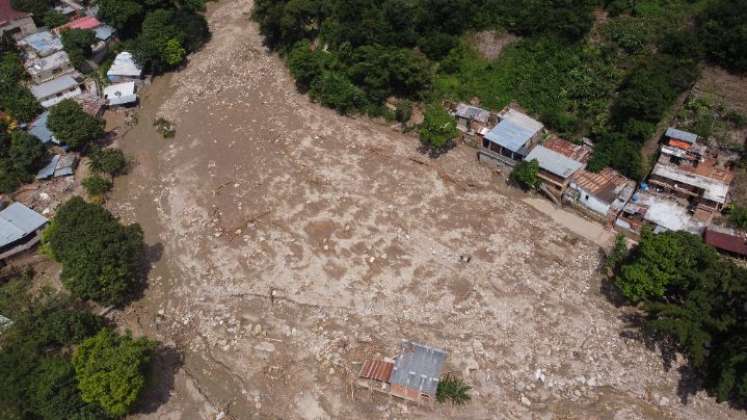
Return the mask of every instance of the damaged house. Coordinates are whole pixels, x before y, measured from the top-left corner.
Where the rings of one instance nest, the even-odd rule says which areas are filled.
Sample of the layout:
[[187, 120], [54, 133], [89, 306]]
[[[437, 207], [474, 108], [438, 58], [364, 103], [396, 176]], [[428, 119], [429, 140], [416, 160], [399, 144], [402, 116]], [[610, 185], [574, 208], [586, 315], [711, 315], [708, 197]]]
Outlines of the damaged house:
[[594, 173], [586, 170], [579, 170], [573, 177], [563, 196], [563, 201], [569, 203], [582, 210], [589, 215], [609, 225], [613, 225], [619, 214], [632, 198], [636, 188], [636, 182], [623, 176], [612, 168], [605, 168], [598, 173]]
[[554, 201], [559, 205], [562, 196], [569, 184], [573, 176], [584, 167], [584, 164], [546, 147], [540, 145], [533, 148], [529, 154], [525, 158], [526, 161], [537, 161], [539, 165], [539, 169], [538, 176], [542, 182], [541, 189]]
[[380, 392], [414, 402], [430, 402], [435, 400], [439, 381], [447, 354], [444, 350], [404, 340], [400, 344], [400, 353], [393, 359], [369, 359], [364, 362], [358, 377], [358, 385], [374, 391]]

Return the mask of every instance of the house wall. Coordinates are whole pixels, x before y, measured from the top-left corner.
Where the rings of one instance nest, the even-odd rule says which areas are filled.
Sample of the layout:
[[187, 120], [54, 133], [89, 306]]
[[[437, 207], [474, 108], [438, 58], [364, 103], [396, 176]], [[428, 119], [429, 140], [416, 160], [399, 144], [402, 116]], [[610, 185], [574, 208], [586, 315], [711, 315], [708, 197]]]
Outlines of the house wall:
[[33, 20], [30, 16], [23, 18], [14, 20], [0, 27], [0, 37], [6, 32], [11, 32], [16, 40], [36, 32], [37, 28], [33, 21]]
[[54, 68], [47, 69], [31, 74], [32, 81], [36, 84], [40, 84], [53, 79], [64, 74], [74, 71], [74, 67], [69, 61], [63, 64]]
[[602, 201], [583, 189], [578, 187], [575, 189], [579, 192], [578, 203], [599, 214], [606, 217], [610, 209], [610, 204]]

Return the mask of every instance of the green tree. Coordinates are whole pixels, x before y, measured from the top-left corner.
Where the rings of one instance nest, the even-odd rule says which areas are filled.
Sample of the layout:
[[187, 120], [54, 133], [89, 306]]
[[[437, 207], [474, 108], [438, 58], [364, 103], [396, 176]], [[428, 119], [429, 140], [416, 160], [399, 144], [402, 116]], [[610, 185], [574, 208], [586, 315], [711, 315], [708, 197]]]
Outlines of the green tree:
[[11, 0], [11, 4], [13, 8], [19, 10], [33, 14], [35, 22], [38, 24], [43, 24], [43, 18], [46, 14], [51, 8], [51, 4], [50, 0]]
[[153, 353], [156, 347], [156, 343], [145, 338], [133, 339], [129, 333], [123, 337], [108, 329], [104, 329], [95, 336], [84, 341], [76, 351], [73, 357], [73, 362], [79, 382], [79, 387], [84, 401], [97, 404], [104, 408], [111, 416], [118, 417], [128, 414], [139, 397], [145, 386], [145, 374]]
[[90, 155], [89, 168], [94, 172], [107, 174], [113, 177], [126, 173], [128, 165], [127, 159], [121, 149], [111, 148], [97, 150]]
[[427, 105], [424, 116], [424, 120], [420, 127], [419, 134], [421, 143], [432, 150], [441, 151], [449, 147], [453, 139], [457, 137], [458, 132], [454, 118], [442, 107], [437, 105]]
[[71, 99], [66, 99], [51, 108], [48, 121], [48, 126], [58, 140], [72, 148], [78, 150], [83, 150], [88, 146], [104, 135], [104, 123], [85, 112], [78, 103]]
[[19, 130], [15, 130], [10, 134], [8, 139], [3, 141], [3, 135], [0, 135], [0, 176], [0, 192], [9, 193], [14, 191], [23, 183], [31, 182], [39, 169], [47, 162], [48, 158], [46, 147], [35, 137], [25, 132]]
[[144, 10], [142, 5], [136, 0], [98, 0], [97, 5], [99, 6], [98, 17], [108, 24], [115, 28], [127, 38], [132, 37], [140, 26], [144, 17]]
[[718, 64], [737, 72], [747, 72], [747, 3], [740, 0], [716, 0], [708, 3], [708, 6], [698, 19], [699, 25], [699, 35], [704, 41], [708, 57]]
[[730, 208], [729, 213], [729, 220], [732, 224], [741, 229], [747, 229], [747, 208], [741, 206], [735, 205]]
[[92, 53], [92, 45], [96, 42], [96, 38], [94, 32], [90, 30], [74, 29], [69, 29], [62, 32], [61, 36], [61, 40], [65, 50], [67, 52], [72, 64], [78, 69], [81, 70], [86, 59], [91, 57]]
[[183, 62], [186, 54], [186, 50], [182, 47], [180, 42], [176, 38], [172, 38], [166, 42], [162, 52], [165, 63], [172, 67], [177, 66]]
[[55, 10], [50, 10], [43, 16], [44, 25], [50, 28], [55, 28], [63, 25], [68, 22], [68, 18], [63, 14]]
[[365, 95], [363, 91], [352, 83], [345, 75], [331, 71], [324, 71], [321, 76], [314, 81], [311, 86], [310, 95], [313, 99], [318, 100], [322, 105], [336, 109], [339, 113], [344, 115], [352, 112], [357, 109], [361, 109], [366, 103]]
[[14, 118], [22, 122], [29, 122], [40, 112], [42, 108], [28, 89], [21, 83], [27, 76], [19, 55], [15, 52], [7, 52], [0, 54], [0, 108], [8, 113]]
[[84, 299], [90, 299], [105, 305], [117, 305], [125, 303], [141, 285], [139, 269], [143, 260], [144, 245], [142, 229], [137, 224], [123, 226], [104, 208], [98, 205], [87, 203], [80, 197], [74, 197], [60, 207], [50, 225], [44, 232], [43, 237], [44, 248], [53, 258], [62, 264], [62, 282], [74, 295]]
[[539, 164], [537, 160], [527, 161], [525, 160], [520, 162], [515, 166], [510, 175], [510, 180], [526, 190], [539, 188], [541, 181], [538, 176], [539, 170]]
[[322, 74], [323, 68], [323, 52], [312, 50], [311, 43], [307, 40], [303, 40], [295, 45], [288, 55], [287, 60], [288, 66], [291, 73], [296, 81], [297, 86], [303, 91], [308, 90], [316, 79]]
[[81, 182], [86, 191], [90, 196], [101, 196], [110, 191], [113, 185], [111, 181], [102, 177], [97, 175], [93, 175], [86, 178]]
[[437, 389], [436, 398], [439, 403], [443, 403], [450, 401], [455, 405], [463, 405], [471, 400], [470, 392], [471, 388], [470, 386], [466, 385], [462, 379], [452, 375], [447, 375], [439, 381]]

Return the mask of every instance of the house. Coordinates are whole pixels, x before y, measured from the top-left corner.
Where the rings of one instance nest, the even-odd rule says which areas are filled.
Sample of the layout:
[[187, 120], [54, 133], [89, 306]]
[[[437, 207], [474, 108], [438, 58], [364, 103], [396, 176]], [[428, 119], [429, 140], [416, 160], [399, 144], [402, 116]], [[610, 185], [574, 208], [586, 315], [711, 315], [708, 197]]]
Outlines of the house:
[[491, 113], [488, 111], [481, 108], [461, 103], [458, 104], [454, 114], [457, 121], [457, 128], [462, 132], [470, 134], [479, 133], [484, 134], [482, 130], [486, 130], [489, 124]]
[[563, 196], [564, 202], [570, 203], [585, 211], [590, 215], [612, 225], [624, 207], [628, 204], [636, 189], [636, 182], [625, 177], [613, 169], [605, 168], [598, 173], [594, 173], [583, 169], [578, 171], [571, 180]]
[[0, 212], [0, 261], [3, 261], [19, 253], [29, 249], [41, 240], [41, 230], [45, 227], [48, 222], [46, 218], [22, 204], [15, 202]]
[[704, 242], [722, 252], [733, 256], [742, 258], [747, 257], [747, 234], [736, 230], [718, 226], [710, 226], [704, 230]]
[[93, 30], [104, 24], [95, 17], [91, 16], [84, 16], [73, 20], [63, 25], [53, 29], [53, 31], [59, 35], [66, 30], [72, 29], [89, 30]]
[[27, 52], [40, 58], [49, 56], [64, 49], [60, 38], [50, 32], [45, 30], [31, 34], [21, 39], [17, 44], [19, 47], [24, 48]]
[[78, 3], [74, 1], [70, 0], [59, 0], [53, 9], [67, 17], [72, 18], [79, 16], [84, 12], [85, 8]]
[[668, 144], [673, 147], [677, 147], [686, 150], [696, 144], [698, 140], [698, 136], [696, 134], [681, 130], [671, 127], [666, 130], [665, 136], [668, 140]]
[[70, 60], [68, 54], [64, 51], [59, 51], [51, 55], [41, 58], [33, 59], [26, 62], [25, 67], [33, 82], [39, 84], [46, 82], [62, 75], [74, 72], [75, 69]]
[[30, 123], [28, 128], [28, 132], [40, 140], [42, 143], [47, 144], [51, 142], [59, 144], [59, 143], [47, 125], [49, 115], [49, 111], [45, 111], [37, 117], [34, 121]]
[[701, 234], [706, 225], [692, 216], [688, 209], [676, 201], [648, 191], [647, 187], [643, 186], [640, 190], [634, 194], [631, 200], [624, 207], [615, 223], [616, 227], [634, 234], [640, 234], [642, 227], [647, 225], [653, 228], [654, 232], [671, 231], [685, 231], [696, 234]]
[[659, 188], [663, 192], [670, 194], [682, 200], [687, 206], [705, 213], [712, 213], [720, 211], [726, 203], [733, 176], [726, 176], [719, 179], [704, 175], [700, 171], [682, 166], [669, 165], [659, 162], [654, 167], [648, 179], [648, 183]]
[[11, 0], [0, 0], [0, 37], [1, 37], [8, 33], [15, 39], [17, 40], [37, 31], [37, 28], [32, 18], [31, 14], [14, 9], [11, 4]]
[[59, 155], [55, 155], [47, 165], [39, 171], [36, 177], [37, 180], [43, 180], [51, 178], [65, 177], [74, 175], [74, 173], [78, 160], [77, 155], [70, 153], [72, 154]]
[[72, 98], [81, 95], [82, 92], [77, 81], [69, 75], [64, 75], [57, 78], [41, 84], [31, 86], [30, 90], [43, 107], [48, 108], [53, 106], [65, 99]]
[[110, 68], [107, 72], [107, 76], [111, 82], [116, 83], [130, 81], [137, 81], [142, 79], [142, 70], [135, 61], [131, 53], [127, 52], [120, 52], [115, 58]]
[[110, 107], [124, 105], [129, 105], [137, 103], [136, 87], [134, 81], [119, 83], [105, 87], [103, 93], [104, 97], [107, 101], [107, 103]]
[[583, 168], [584, 164], [555, 151], [540, 145], [533, 148], [529, 154], [523, 159], [530, 162], [536, 160], [539, 165], [539, 169], [538, 176], [541, 180], [544, 186], [543, 190], [555, 200], [559, 202], [574, 174]]
[[359, 374], [358, 384], [371, 390], [381, 392], [410, 401], [419, 402], [435, 401], [439, 381], [447, 353], [443, 350], [406, 340], [400, 342], [400, 353], [394, 359], [372, 360], [365, 360]]
[[498, 114], [499, 123], [485, 134], [478, 156], [480, 160], [491, 160], [504, 163], [513, 166], [527, 156], [530, 149], [541, 140], [543, 125], [539, 122], [511, 107], [508, 107]]

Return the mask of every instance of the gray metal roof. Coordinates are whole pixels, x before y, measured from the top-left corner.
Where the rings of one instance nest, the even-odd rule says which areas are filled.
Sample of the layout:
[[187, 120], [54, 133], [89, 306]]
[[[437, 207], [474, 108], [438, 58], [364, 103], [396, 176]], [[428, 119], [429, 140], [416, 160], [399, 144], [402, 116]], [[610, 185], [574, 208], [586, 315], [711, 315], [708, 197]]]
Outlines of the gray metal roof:
[[104, 24], [97, 27], [93, 30], [97, 39], [103, 41], [108, 40], [115, 33], [115, 29], [108, 25]]
[[29, 133], [38, 138], [42, 143], [46, 144], [52, 141], [56, 141], [53, 134], [49, 129], [47, 123], [48, 123], [49, 111], [45, 111], [40, 115], [30, 124], [29, 129]]
[[53, 176], [58, 165], [61, 157], [60, 155], [55, 155], [48, 164], [37, 173], [36, 179], [40, 180], [47, 179]]
[[544, 147], [545, 146], [536, 146], [523, 160], [528, 161], [537, 160], [539, 164], [540, 168], [553, 174], [564, 178], [568, 177], [583, 167], [583, 164], [554, 151]]
[[390, 380], [390, 384], [397, 384], [407, 388], [415, 389], [424, 394], [435, 396], [443, 365], [448, 354], [443, 350], [409, 341], [403, 340], [400, 346], [400, 354], [396, 357], [394, 366]]
[[21, 40], [21, 43], [29, 46], [38, 54], [43, 57], [62, 50], [63, 46], [61, 40], [49, 31], [42, 31], [27, 36]]
[[671, 127], [666, 130], [666, 137], [687, 142], [693, 144], [697, 142], [698, 137], [696, 134], [688, 132]]
[[4, 246], [23, 238], [34, 232], [45, 225], [48, 221], [45, 217], [23, 205], [17, 202], [12, 204], [0, 212], [0, 247]]
[[66, 91], [75, 87], [78, 83], [69, 75], [64, 75], [62, 76], [47, 82], [37, 85], [33, 85], [30, 90], [35, 97], [40, 100], [59, 93]]
[[461, 103], [457, 107], [456, 112], [456, 116], [462, 118], [473, 120], [485, 123], [489, 122], [490, 112], [481, 108]]
[[501, 121], [485, 135], [486, 139], [504, 148], [516, 153], [544, 127], [541, 123], [524, 114], [509, 108], [509, 110], [501, 116]]

